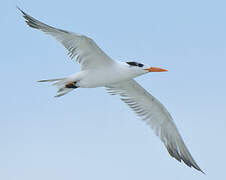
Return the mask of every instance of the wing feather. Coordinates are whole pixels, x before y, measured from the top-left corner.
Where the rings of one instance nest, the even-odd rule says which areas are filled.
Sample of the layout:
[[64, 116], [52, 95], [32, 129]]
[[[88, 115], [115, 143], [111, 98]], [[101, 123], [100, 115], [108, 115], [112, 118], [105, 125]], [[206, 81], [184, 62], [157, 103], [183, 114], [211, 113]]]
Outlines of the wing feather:
[[154, 97], [149, 93], [134, 80], [130, 80], [128, 81], [119, 83], [108, 86], [106, 88], [109, 93], [113, 95], [120, 95], [122, 101], [126, 103], [131, 109], [149, 125], [153, 128], [156, 135], [160, 137], [161, 141], [163, 142], [167, 149], [170, 155], [179, 161], [183, 160], [184, 163], [190, 167], [193, 167], [198, 170], [204, 173], [197, 164], [191, 155], [184, 142], [171, 116], [164, 106]]
[[23, 11], [19, 8], [18, 8], [21, 12], [26, 20], [26, 22], [29, 26], [33, 28], [38, 29], [56, 38], [57, 42], [58, 41], [68, 50], [68, 54], [71, 59], [76, 58], [77, 62], [81, 64], [81, 68], [84, 69], [96, 68], [97, 66], [112, 63], [113, 61], [109, 56], [104, 53], [92, 39], [86, 36], [71, 32], [53, 27], [43, 23], [32, 17]]

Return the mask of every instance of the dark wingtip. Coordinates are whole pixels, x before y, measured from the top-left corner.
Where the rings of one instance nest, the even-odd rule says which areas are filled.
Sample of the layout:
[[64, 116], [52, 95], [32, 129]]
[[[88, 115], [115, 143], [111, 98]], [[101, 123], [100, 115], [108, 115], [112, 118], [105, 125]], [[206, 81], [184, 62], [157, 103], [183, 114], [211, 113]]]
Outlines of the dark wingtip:
[[21, 11], [20, 7], [17, 5], [16, 4], [16, 8]]
[[206, 175], [206, 173], [200, 169], [197, 169], [201, 172], [205, 175]]
[[22, 14], [25, 19], [27, 15], [19, 6], [18, 6], [15, 7], [22, 13]]
[[23, 10], [18, 6], [15, 7], [23, 14], [25, 14]]
[[194, 162], [195, 163], [190, 162], [185, 156], [184, 157], [182, 153], [181, 155], [179, 154], [178, 153], [178, 152], [170, 147], [170, 146], [167, 145], [166, 147], [170, 155], [174, 158], [180, 162], [181, 162], [181, 159], [188, 167], [192, 167], [197, 170], [201, 172], [206, 175], [204, 171], [202, 171], [200, 167]]

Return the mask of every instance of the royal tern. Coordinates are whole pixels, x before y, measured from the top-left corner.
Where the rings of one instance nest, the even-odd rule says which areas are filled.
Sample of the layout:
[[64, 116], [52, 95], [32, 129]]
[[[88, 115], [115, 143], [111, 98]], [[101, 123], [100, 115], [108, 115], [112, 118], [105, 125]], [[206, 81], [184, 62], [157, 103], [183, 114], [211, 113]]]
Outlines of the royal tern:
[[113, 60], [101, 50], [95, 42], [90, 38], [86, 36], [53, 27], [43, 23], [37, 20], [18, 8], [20, 10], [28, 25], [33, 28], [38, 29], [54, 37], [66, 48], [71, 59], [75, 58], [81, 66], [81, 71], [64, 78], [43, 80], [38, 82], [52, 82], [58, 89], [58, 93], [55, 97], [61, 96], [77, 88], [86, 88], [105, 87], [108, 92], [113, 95], [119, 95], [122, 101], [126, 103], [137, 115], [147, 122], [147, 124], [151, 126], [164, 144], [171, 156], [181, 162], [181, 160], [187, 165], [203, 172], [192, 157], [181, 136], [171, 116], [164, 106], [154, 97], [135, 81], [134, 78], [149, 72], [162, 72], [167, 70], [161, 68], [149, 67], [137, 62], [122, 62]]

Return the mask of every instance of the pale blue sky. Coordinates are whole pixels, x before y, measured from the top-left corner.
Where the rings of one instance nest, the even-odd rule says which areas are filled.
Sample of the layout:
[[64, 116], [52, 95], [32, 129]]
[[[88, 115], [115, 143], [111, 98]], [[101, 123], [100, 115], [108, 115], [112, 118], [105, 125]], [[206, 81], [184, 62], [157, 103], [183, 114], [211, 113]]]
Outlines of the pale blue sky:
[[[1, 81], [0, 156], [0, 179], [9, 180], [66, 180], [80, 179], [112, 180], [189, 179], [226, 179], [225, 173], [226, 149], [226, 94], [226, 1], [214, 0], [197, 0], [183, 1], [179, 0], [139, 1], [70, 0], [56, 1], [7, 0], [1, 2], [0, 10], [1, 38], [0, 49], [1, 69], [0, 73]], [[149, 128], [124, 104], [117, 97], [108, 95], [103, 88], [91, 89], [78, 89], [67, 95], [57, 99], [52, 97], [56, 94], [56, 89], [46, 84], [39, 84], [35, 81], [45, 78], [54, 78], [66, 76], [79, 70], [79, 65], [74, 61], [69, 60], [63, 47], [52, 38], [36, 30], [29, 28], [15, 6], [20, 6], [24, 11], [48, 24], [92, 37], [103, 50], [110, 56], [115, 59], [127, 61], [136, 61], [153, 66], [157, 66], [168, 69], [168, 73], [151, 73], [138, 78], [136, 80], [164, 104], [172, 115], [179, 130], [191, 153], [199, 165], [207, 175], [190, 168], [170, 157], [164, 146]]]

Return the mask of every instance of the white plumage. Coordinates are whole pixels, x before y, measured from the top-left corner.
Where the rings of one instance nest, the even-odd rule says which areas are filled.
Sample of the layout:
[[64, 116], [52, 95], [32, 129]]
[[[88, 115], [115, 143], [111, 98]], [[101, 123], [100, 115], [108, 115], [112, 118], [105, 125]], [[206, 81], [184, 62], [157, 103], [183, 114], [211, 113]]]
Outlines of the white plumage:
[[19, 9], [22, 12], [27, 24], [31, 27], [38, 29], [56, 38], [68, 51], [69, 56], [72, 58], [76, 58], [77, 62], [81, 64], [81, 71], [79, 72], [64, 78], [44, 80], [38, 82], [54, 82], [54, 85], [58, 87], [58, 93], [56, 97], [61, 96], [77, 88], [84, 88], [105, 87], [110, 94], [120, 96], [122, 101], [126, 103], [134, 112], [151, 126], [159, 137], [166, 147], [170, 155], [179, 161], [183, 160], [185, 164], [198, 170], [203, 172], [192, 157], [184, 143], [182, 138], [179, 133], [171, 116], [164, 106], [155, 98], [137, 83], [133, 78], [154, 71], [165, 71], [167, 70], [152, 67], [148, 68], [141, 63], [131, 62], [126, 62], [128, 63], [113, 60], [101, 50], [91, 38], [71, 32], [55, 28], [45, 24], [35, 19]]

